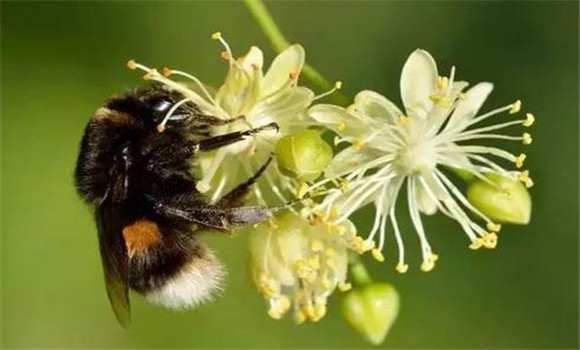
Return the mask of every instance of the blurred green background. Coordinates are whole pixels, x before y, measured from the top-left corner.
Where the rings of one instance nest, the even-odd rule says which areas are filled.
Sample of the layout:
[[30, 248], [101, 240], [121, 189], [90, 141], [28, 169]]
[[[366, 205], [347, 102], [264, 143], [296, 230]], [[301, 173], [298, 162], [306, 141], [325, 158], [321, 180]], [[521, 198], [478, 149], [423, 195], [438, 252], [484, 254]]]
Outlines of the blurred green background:
[[[1, 128], [2, 203], [1, 278], [1, 343], [3, 347], [186, 348], [359, 348], [370, 347], [341, 320], [335, 295], [328, 315], [321, 323], [295, 326], [289, 318], [278, 323], [266, 315], [265, 305], [248, 278], [245, 237], [211, 237], [211, 242], [230, 269], [229, 285], [223, 297], [197, 310], [176, 313], [151, 306], [138, 296], [133, 297], [133, 326], [125, 332], [117, 325], [105, 296], [95, 230], [89, 209], [77, 198], [73, 187], [72, 174], [82, 130], [89, 117], [107, 96], [141, 83], [140, 74], [126, 70], [124, 63], [132, 57], [152, 66], [169, 66], [192, 72], [208, 83], [219, 84], [227, 67], [219, 57], [221, 47], [208, 36], [220, 29], [238, 54], [243, 54], [252, 43], [262, 47], [270, 59], [274, 53], [241, 2], [1, 2], [2, 121]], [[579, 118], [578, 63], [578, 2], [358, 2], [269, 2], [269, 7], [290, 40], [300, 42], [306, 48], [308, 60], [331, 80], [342, 79], [347, 95], [366, 88], [381, 92], [398, 102], [399, 72], [408, 55], [417, 47], [430, 50], [444, 73], [455, 63], [459, 79], [475, 82], [492, 81], [497, 87], [483, 109], [504, 105], [521, 97], [525, 111], [533, 111], [537, 118], [527, 163], [537, 184], [532, 190], [534, 202], [532, 222], [527, 226], [505, 226], [495, 251], [471, 251], [458, 225], [440, 215], [427, 218], [428, 235], [441, 259], [433, 273], [419, 272], [418, 242], [406, 216], [402, 215], [411, 269], [405, 276], [394, 273], [394, 251], [389, 251], [386, 264], [370, 263], [373, 276], [394, 283], [402, 295], [402, 311], [383, 348], [578, 348], [578, 243], [578, 122]], [[358, 223], [366, 228], [371, 210], [357, 216]]]

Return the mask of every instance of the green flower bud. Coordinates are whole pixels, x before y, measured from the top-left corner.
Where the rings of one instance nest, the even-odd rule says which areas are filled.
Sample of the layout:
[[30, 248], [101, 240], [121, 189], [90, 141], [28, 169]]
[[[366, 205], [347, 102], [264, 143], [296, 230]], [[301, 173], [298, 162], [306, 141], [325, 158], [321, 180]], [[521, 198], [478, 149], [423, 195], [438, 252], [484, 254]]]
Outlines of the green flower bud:
[[278, 142], [275, 151], [279, 169], [285, 175], [305, 181], [313, 181], [323, 172], [332, 159], [333, 155], [332, 149], [321, 137], [319, 131], [311, 130], [304, 130], [297, 133], [282, 137]]
[[498, 187], [496, 187], [479, 179], [475, 180], [468, 185], [467, 192], [467, 197], [470, 203], [491, 219], [498, 222], [518, 224], [527, 224], [530, 220], [532, 203], [530, 195], [525, 185], [516, 179], [495, 174], [490, 174], [486, 177]]
[[399, 297], [397, 292], [392, 285], [385, 283], [371, 283], [362, 287], [353, 289], [344, 296], [342, 303], [343, 316], [349, 324], [367, 340], [373, 344], [377, 345], [383, 342], [389, 330], [397, 317], [399, 309]]

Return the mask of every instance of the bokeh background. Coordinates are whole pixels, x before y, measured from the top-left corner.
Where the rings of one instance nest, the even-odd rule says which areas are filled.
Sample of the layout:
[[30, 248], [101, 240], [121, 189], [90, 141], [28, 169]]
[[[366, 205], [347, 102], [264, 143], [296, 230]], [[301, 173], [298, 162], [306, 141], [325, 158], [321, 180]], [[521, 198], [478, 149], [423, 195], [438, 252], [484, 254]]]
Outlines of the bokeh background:
[[[223, 297], [196, 310], [178, 313], [150, 306], [140, 296], [133, 297], [133, 325], [125, 332], [116, 323], [105, 296], [95, 230], [89, 209], [78, 199], [73, 188], [72, 173], [84, 124], [107, 96], [141, 83], [140, 74], [126, 70], [124, 64], [131, 57], [151, 65], [177, 67], [194, 73], [208, 83], [219, 84], [227, 67], [219, 57], [220, 46], [208, 37], [216, 30], [221, 30], [239, 55], [254, 43], [262, 47], [270, 59], [274, 53], [243, 4], [236, 2], [1, 2], [1, 165], [2, 169], [1, 268], [1, 346], [12, 348], [82, 347], [103, 348], [370, 348], [339, 316], [338, 297], [334, 297], [327, 317], [320, 323], [297, 326], [289, 319], [274, 321], [265, 314], [265, 305], [248, 278], [245, 236], [208, 238], [231, 270], [229, 284]], [[489, 109], [522, 98], [525, 111], [533, 111], [537, 118], [527, 163], [537, 184], [533, 189], [533, 221], [527, 226], [505, 226], [495, 251], [470, 251], [458, 225], [440, 215], [426, 218], [429, 236], [441, 258], [433, 273], [419, 272], [418, 242], [407, 218], [403, 217], [412, 267], [407, 275], [396, 275], [391, 250], [385, 264], [369, 263], [373, 277], [394, 283], [402, 296], [401, 314], [382, 348], [578, 348], [578, 227], [578, 132], [579, 128], [578, 53], [578, 2], [417, 2], [304, 1], [267, 3], [287, 36], [305, 46], [308, 60], [331, 80], [340, 79], [345, 83], [344, 93], [351, 95], [362, 89], [374, 89], [398, 101], [399, 72], [408, 54], [418, 47], [432, 52], [443, 73], [455, 63], [459, 78], [473, 82], [492, 81], [497, 87], [484, 108]], [[371, 211], [363, 211], [355, 220], [365, 228]]]

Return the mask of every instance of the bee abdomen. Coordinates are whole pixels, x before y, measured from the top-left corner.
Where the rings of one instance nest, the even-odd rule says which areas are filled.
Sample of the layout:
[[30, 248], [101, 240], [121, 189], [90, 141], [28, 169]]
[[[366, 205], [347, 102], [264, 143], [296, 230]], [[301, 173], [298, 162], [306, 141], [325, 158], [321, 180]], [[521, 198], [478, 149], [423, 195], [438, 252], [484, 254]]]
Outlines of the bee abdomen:
[[222, 263], [218, 260], [210, 249], [205, 246], [200, 246], [201, 253], [199, 256], [193, 257], [188, 261], [161, 285], [146, 292], [145, 296], [151, 303], [174, 309], [193, 308], [212, 299], [214, 295], [220, 292], [223, 288], [223, 283], [227, 274]]
[[150, 302], [174, 309], [192, 308], [212, 298], [214, 294], [220, 290], [226, 274], [223, 266], [210, 249], [200, 242], [189, 229], [163, 225], [158, 226], [155, 222], [148, 220], [138, 220], [133, 224], [126, 227], [124, 231], [125, 241], [130, 259], [129, 286], [144, 295]]

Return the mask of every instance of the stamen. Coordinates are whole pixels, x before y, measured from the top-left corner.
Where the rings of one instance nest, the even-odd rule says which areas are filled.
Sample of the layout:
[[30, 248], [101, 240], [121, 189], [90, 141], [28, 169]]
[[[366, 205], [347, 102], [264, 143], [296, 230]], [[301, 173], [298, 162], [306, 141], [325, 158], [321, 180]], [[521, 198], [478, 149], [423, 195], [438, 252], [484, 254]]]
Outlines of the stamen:
[[511, 106], [509, 113], [509, 114], [513, 114], [518, 113], [521, 109], [522, 102], [520, 100], [516, 100]]
[[323, 98], [330, 95], [336, 91], [341, 89], [342, 87], [342, 83], [341, 81], [337, 81], [336, 83], [335, 81], [334, 87], [330, 90], [321, 94], [317, 95], [313, 98], [313, 101], [315, 101]]
[[137, 62], [136, 64], [135, 60], [132, 59], [130, 60], [126, 63], [127, 68], [131, 70], [136, 70], [137, 68]]
[[526, 115], [526, 119], [523, 123], [523, 126], [528, 127], [532, 126], [533, 125], [535, 121], [535, 117], [531, 113], [527, 113]]
[[196, 77], [190, 74], [180, 71], [176, 70], [172, 70], [166, 67], [163, 70], [163, 74], [166, 78], [172, 75], [177, 75], [185, 77], [195, 82], [196, 84], [204, 94], [210, 102], [216, 106], [218, 106], [218, 105], [215, 101], [211, 95], [207, 90], [202, 82]]
[[380, 262], [384, 262], [385, 260], [385, 259], [381, 251], [375, 248], [374, 250], [373, 248], [371, 252], [374, 259]]
[[526, 145], [527, 145], [531, 144], [533, 139], [529, 133], [524, 133], [522, 136], [523, 140], [523, 144]]
[[490, 231], [495, 232], [499, 232], [501, 229], [501, 224], [497, 224], [492, 222], [488, 222], [487, 225], [487, 229]]
[[174, 104], [170, 110], [167, 113], [162, 121], [158, 126], [157, 124], [157, 131], [160, 133], [164, 132], [166, 128], [165, 126], [168, 121], [171, 117], [174, 112], [182, 105], [192, 100], [189, 98], [185, 98]]
[[521, 154], [515, 158], [514, 162], [517, 168], [519, 168], [523, 167], [524, 162], [527, 156], [525, 156], [527, 155], [523, 153]]
[[352, 289], [352, 285], [350, 283], [346, 283], [341, 281], [338, 285], [338, 289], [343, 292], [345, 292], [351, 289]]
[[436, 83], [438, 91], [439, 90], [445, 90], [449, 84], [449, 79], [446, 77], [438, 76], [437, 79], [437, 83]]
[[[225, 51], [229, 57], [227, 60], [231, 63], [234, 56], [233, 55], [231, 49], [227, 43], [223, 38], [221, 32], [220, 33], [219, 31], [212, 34], [211, 37], [213, 40], [217, 40], [222, 44], [225, 49]], [[226, 55], [222, 54], [222, 58], [223, 57]]]
[[533, 181], [529, 175], [529, 171], [527, 170], [521, 172], [518, 178], [526, 187], [527, 188], [533, 187], [534, 183]]

